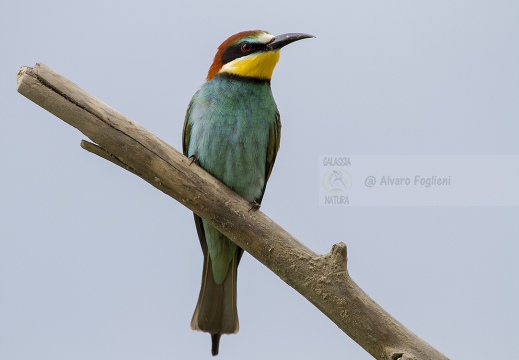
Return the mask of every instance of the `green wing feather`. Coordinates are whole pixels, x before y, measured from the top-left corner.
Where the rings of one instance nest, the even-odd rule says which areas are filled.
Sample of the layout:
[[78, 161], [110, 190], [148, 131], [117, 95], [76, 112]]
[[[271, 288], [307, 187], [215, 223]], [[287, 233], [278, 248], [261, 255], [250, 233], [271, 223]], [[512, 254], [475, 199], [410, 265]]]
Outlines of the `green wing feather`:
[[265, 192], [266, 186], [272, 171], [278, 151], [280, 146], [281, 130], [281, 124], [279, 112], [276, 112], [276, 121], [275, 126], [270, 128], [269, 135], [269, 141], [267, 150], [266, 165], [265, 182], [261, 194], [260, 198], [255, 201], [260, 205]]
[[182, 147], [183, 153], [186, 157], [187, 155], [190, 139], [191, 131], [191, 126], [192, 126], [189, 122], [189, 115], [192, 104], [192, 102], [191, 101], [186, 112], [186, 114], [184, 122], [182, 138], [183, 139], [182, 143]]
[[269, 178], [273, 168], [278, 151], [280, 146], [281, 128], [281, 124], [279, 112], [276, 112], [276, 126], [271, 128], [269, 134], [269, 141], [267, 155], [267, 164], [266, 168], [265, 185]]

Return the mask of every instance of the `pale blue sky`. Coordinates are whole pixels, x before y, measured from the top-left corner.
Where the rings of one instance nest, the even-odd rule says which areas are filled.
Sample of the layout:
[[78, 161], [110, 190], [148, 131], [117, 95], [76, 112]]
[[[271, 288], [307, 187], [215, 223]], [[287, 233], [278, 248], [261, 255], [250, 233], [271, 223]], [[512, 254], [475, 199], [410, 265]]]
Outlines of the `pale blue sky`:
[[[348, 244], [350, 275], [368, 294], [398, 320], [452, 359], [514, 358], [519, 318], [518, 207], [318, 207], [318, 160], [320, 155], [519, 155], [519, 3], [515, 1], [302, 1], [286, 6], [276, 1], [250, 2], [155, 2], [97, 1], [82, 2], [50, 1], [3, 2], [0, 11], [0, 198], [0, 359], [18, 360], [39, 359], [210, 359], [210, 335], [191, 331], [189, 324], [199, 292], [202, 258], [190, 211], [129, 173], [79, 148], [81, 134], [17, 93], [15, 76], [20, 66], [43, 62], [179, 149], [184, 113], [190, 98], [204, 80], [218, 44], [237, 31], [260, 28], [274, 33], [305, 32], [317, 37], [285, 47], [271, 83], [283, 124], [282, 146], [261, 209], [314, 251], [325, 254], [339, 240]], [[284, 358], [368, 359], [372, 358], [302, 297], [249, 255], [245, 255], [240, 265], [238, 291], [240, 333], [222, 338], [219, 359], [247, 359]]]

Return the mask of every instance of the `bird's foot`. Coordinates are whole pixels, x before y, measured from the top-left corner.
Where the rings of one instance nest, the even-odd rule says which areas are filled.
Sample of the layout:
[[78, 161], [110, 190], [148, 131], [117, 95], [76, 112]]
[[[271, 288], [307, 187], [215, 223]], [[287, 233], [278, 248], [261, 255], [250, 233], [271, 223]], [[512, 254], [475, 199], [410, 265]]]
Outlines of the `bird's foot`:
[[196, 163], [198, 166], [198, 162], [195, 156], [196, 155], [192, 155], [187, 158], [190, 160], [189, 165], [193, 165], [191, 164]]
[[253, 211], [257, 211], [260, 207], [261, 206], [258, 202], [254, 201], [252, 202], [251, 202], [248, 204], [252, 207], [249, 208], [248, 212]]

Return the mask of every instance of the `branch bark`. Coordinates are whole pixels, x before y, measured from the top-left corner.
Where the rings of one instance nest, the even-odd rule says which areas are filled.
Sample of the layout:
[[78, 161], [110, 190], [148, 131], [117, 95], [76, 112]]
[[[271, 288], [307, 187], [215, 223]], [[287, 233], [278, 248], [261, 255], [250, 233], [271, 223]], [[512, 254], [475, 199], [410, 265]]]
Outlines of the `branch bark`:
[[38, 64], [33, 68], [23, 66], [17, 74], [18, 92], [80, 131], [95, 143], [81, 141], [83, 148], [112, 162], [135, 174], [202, 217], [275, 273], [284, 281], [300, 293], [325, 314], [341, 329], [376, 359], [392, 360], [399, 359], [448, 359], [446, 357], [406, 328], [374, 302], [350, 277], [347, 270], [347, 250], [343, 243], [333, 245], [330, 254], [317, 255], [302, 244], [260, 211], [249, 211], [250, 204], [240, 197], [173, 148], [157, 137], [42, 64]]

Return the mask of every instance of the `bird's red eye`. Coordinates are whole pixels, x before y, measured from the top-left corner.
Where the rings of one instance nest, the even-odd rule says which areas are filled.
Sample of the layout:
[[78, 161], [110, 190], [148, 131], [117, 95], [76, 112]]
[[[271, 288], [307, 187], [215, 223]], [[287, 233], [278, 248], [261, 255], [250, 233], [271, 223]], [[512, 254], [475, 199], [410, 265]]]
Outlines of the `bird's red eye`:
[[250, 43], [246, 42], [242, 44], [241, 47], [242, 52], [247, 53], [249, 53], [252, 49], [252, 45]]

